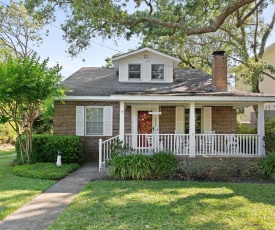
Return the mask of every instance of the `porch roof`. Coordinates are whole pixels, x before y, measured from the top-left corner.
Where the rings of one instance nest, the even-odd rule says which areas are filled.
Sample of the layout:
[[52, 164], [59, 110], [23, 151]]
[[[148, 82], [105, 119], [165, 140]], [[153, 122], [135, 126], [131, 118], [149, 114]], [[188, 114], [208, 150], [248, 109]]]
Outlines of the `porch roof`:
[[132, 95], [155, 96], [159, 95], [176, 96], [210, 96], [243, 97], [274, 97], [275, 102], [275, 95], [270, 94], [252, 93], [238, 91], [231, 87], [229, 87], [228, 91], [216, 91], [212, 86], [212, 76], [198, 69], [174, 69], [174, 83], [164, 83], [122, 82], [120, 83], [115, 69], [91, 67], [87, 68], [81, 68], [61, 83], [73, 92], [67, 92], [67, 96], [72, 97], [83, 97], [92, 96], [96, 97], [101, 96], [124, 95]]

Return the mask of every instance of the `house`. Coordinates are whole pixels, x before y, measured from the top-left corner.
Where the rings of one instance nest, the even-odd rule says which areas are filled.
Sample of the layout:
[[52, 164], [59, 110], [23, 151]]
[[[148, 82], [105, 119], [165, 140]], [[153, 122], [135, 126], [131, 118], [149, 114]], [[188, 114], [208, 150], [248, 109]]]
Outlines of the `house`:
[[[213, 53], [213, 71], [212, 76], [198, 69], [177, 69], [180, 60], [176, 58], [149, 48], [145, 48], [118, 56], [113, 59], [114, 69], [96, 68], [82, 68], [62, 82], [70, 91], [62, 101], [55, 101], [54, 130], [55, 134], [68, 134], [81, 136], [84, 148], [85, 160], [90, 161], [98, 161], [101, 166], [110, 155], [110, 144], [119, 139], [141, 153], [150, 153], [162, 150], [172, 151], [178, 156], [188, 157], [207, 156], [218, 156], [257, 157], [265, 154], [263, 143], [264, 131], [264, 103], [275, 101], [275, 95], [265, 94], [257, 94], [238, 91], [228, 86], [227, 81], [227, 58], [223, 51], [217, 51]], [[259, 109], [258, 120], [258, 133], [254, 135], [236, 134], [236, 110], [240, 107], [257, 105]]]
[[[245, 107], [241, 109], [239, 114], [238, 115], [238, 120], [240, 123], [247, 124], [252, 127], [256, 124], [256, 116], [253, 107], [249, 106], [250, 107]], [[275, 80], [270, 78], [266, 76], [259, 84], [260, 92], [263, 93], [271, 94], [275, 94]], [[264, 54], [262, 59], [268, 62], [272, 65], [275, 66], [275, 43], [273, 43], [265, 49]], [[266, 103], [264, 108], [264, 112], [265, 120], [269, 118], [275, 118], [275, 103]], [[241, 91], [245, 91], [247, 92], [251, 91], [251, 86], [247, 84], [243, 84], [245, 83], [239, 78], [237, 78], [236, 83], [236, 89]], [[239, 77], [240, 73], [236, 75]]]

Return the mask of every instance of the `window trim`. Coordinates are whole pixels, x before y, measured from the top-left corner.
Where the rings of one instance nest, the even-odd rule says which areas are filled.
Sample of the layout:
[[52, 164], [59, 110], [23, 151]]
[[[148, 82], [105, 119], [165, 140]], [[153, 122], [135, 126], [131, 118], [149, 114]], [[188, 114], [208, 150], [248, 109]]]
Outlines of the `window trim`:
[[[154, 81], [164, 81], [164, 66], [165, 68], [164, 64], [151, 64], [151, 80]], [[154, 79], [153, 76], [153, 72], [157, 72], [155, 71], [153, 71], [153, 67], [154, 65], [163, 66], [163, 73], [162, 71], [163, 75], [163, 78], [161, 79]]]
[[[141, 80], [141, 64], [139, 63], [129, 63], [128, 66], [128, 79], [131, 80]], [[140, 69], [139, 71], [130, 71], [130, 66], [132, 65], [138, 65]], [[139, 73], [139, 78], [130, 78], [130, 74], [131, 72], [134, 73]]]
[[[104, 119], [104, 106], [84, 106], [85, 110], [84, 111], [84, 136], [104, 136], [104, 122], [105, 124]], [[103, 118], [102, 134], [87, 134], [87, 110], [88, 108], [92, 108], [95, 109], [99, 108], [102, 109], [103, 113], [103, 117], [102, 120]]]

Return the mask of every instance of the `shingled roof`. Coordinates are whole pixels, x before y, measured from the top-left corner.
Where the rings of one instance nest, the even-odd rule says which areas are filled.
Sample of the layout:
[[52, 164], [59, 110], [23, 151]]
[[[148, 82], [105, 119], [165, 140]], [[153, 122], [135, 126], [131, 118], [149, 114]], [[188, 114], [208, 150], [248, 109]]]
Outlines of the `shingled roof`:
[[104, 68], [86, 67], [80, 69], [61, 83], [73, 92], [67, 92], [67, 96], [108, 96], [117, 94], [120, 95], [164, 95], [187, 96], [252, 96], [256, 97], [261, 96], [275, 96], [268, 94], [259, 94], [237, 91], [229, 86], [229, 91], [215, 91], [212, 86], [212, 76], [198, 69], [174, 69], [174, 82], [172, 83], [125, 82], [119, 82], [119, 78], [115, 69], [109, 68]]

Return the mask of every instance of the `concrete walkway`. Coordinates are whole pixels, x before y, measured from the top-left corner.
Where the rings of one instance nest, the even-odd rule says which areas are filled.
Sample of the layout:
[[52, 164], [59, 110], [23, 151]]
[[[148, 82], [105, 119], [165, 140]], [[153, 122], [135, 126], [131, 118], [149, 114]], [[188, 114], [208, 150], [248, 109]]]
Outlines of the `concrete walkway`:
[[98, 164], [94, 163], [87, 163], [66, 177], [59, 181], [54, 185], [25, 205], [1, 221], [0, 222], [0, 230], [43, 230], [48, 228], [56, 219], [68, 206], [74, 198], [83, 188], [88, 182], [92, 180], [103, 179], [107, 178], [106, 173], [98, 171]]

